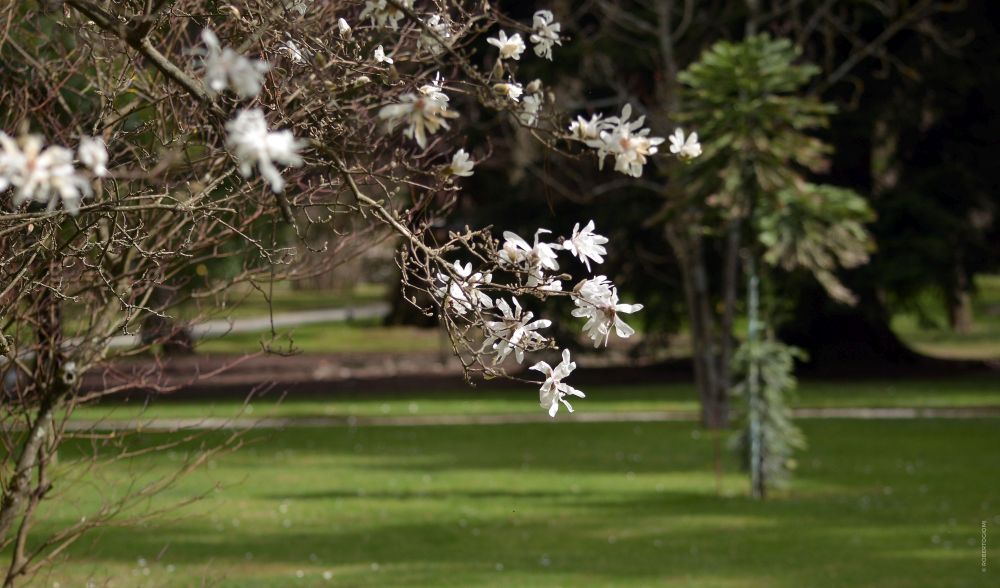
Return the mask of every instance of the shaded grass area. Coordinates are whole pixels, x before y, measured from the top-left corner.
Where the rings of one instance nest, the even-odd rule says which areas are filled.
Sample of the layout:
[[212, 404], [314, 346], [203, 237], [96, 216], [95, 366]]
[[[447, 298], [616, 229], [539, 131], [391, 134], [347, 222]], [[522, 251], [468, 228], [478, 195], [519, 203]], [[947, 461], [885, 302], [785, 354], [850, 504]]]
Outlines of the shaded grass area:
[[[746, 480], [728, 459], [720, 497], [714, 491], [711, 438], [689, 423], [507, 425], [484, 427], [459, 427], [298, 429], [253, 436], [256, 443], [219, 459], [150, 503], [155, 506], [197, 494], [220, 482], [225, 487], [180, 516], [138, 528], [109, 528], [72, 547], [66, 559], [35, 585], [81, 586], [88, 580], [99, 586], [173, 586], [212, 585], [251, 587], [282, 586], [689, 586], [701, 588], [906, 587], [995, 586], [1000, 576], [999, 543], [989, 544], [987, 574], [980, 571], [980, 524], [1000, 526], [1000, 453], [1000, 428], [995, 421], [812, 421], [803, 423], [811, 448], [799, 457], [799, 471], [790, 489], [762, 504], [745, 498]], [[110, 467], [88, 485], [74, 487], [59, 507], [46, 511], [42, 528], [76, 520], [124, 485], [169, 472], [177, 464], [178, 454], [148, 454]], [[62, 451], [59, 468], [68, 468], [90, 445]], [[168, 437], [146, 434], [132, 443], [150, 445]]]
[[901, 338], [920, 352], [928, 355], [949, 359], [1000, 359], [1000, 275], [982, 275], [976, 277], [976, 291], [973, 297], [973, 323], [969, 332], [959, 333], [949, 329], [939, 301], [928, 295], [914, 310], [897, 314], [893, 320], [893, 328]]
[[[474, 389], [411, 391], [402, 390], [393, 394], [338, 393], [334, 387], [330, 396], [322, 398], [290, 396], [282, 401], [267, 396], [251, 401], [249, 411], [239, 400], [175, 401], [166, 398], [145, 403], [139, 399], [123, 402], [109, 402], [77, 409], [76, 418], [96, 419], [232, 417], [240, 414], [253, 417], [272, 416], [302, 417], [314, 416], [439, 415], [474, 414], [510, 414], [540, 411], [534, 391], [531, 387], [502, 389], [481, 387]], [[793, 405], [800, 407], [945, 407], [1000, 406], [1000, 377], [979, 376], [947, 379], [848, 381], [804, 381]], [[611, 386], [583, 386], [588, 396], [575, 402], [576, 409], [587, 412], [610, 411], [698, 411], [699, 405], [694, 385], [680, 383], [668, 383], [659, 385]]]

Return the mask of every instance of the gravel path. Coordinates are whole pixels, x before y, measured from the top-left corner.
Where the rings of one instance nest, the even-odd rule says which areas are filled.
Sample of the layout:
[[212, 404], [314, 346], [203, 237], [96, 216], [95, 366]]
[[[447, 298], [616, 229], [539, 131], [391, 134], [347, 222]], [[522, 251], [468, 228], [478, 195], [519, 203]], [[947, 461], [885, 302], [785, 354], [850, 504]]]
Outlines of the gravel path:
[[[699, 416], [697, 412], [679, 411], [580, 412], [570, 414], [561, 414], [552, 420], [544, 413], [417, 416], [320, 416], [314, 417], [158, 418], [127, 420], [73, 420], [67, 423], [67, 429], [74, 431], [133, 431], [166, 432], [182, 430], [223, 430], [345, 427], [368, 426], [449, 426], [523, 424], [549, 422], [601, 423], [620, 422], [683, 422], [696, 421]], [[803, 408], [792, 411], [795, 419], [858, 419], [866, 420], [967, 419], [1000, 418], [1000, 407], [934, 408]]]

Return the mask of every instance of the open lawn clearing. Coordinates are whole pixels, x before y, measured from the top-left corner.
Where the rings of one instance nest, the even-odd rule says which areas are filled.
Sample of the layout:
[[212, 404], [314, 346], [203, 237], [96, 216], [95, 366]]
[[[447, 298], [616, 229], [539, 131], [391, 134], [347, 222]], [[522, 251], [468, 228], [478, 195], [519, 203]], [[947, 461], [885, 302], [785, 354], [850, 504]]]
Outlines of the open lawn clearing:
[[[980, 572], [980, 525], [1000, 528], [999, 427], [996, 420], [936, 421], [804, 421], [811, 450], [799, 456], [798, 475], [789, 491], [763, 504], [745, 499], [746, 480], [727, 459], [722, 496], [715, 496], [711, 438], [690, 423], [547, 424], [464, 427], [297, 429], [249, 436], [250, 446], [212, 460], [208, 466], [152, 501], [154, 507], [195, 495], [220, 482], [224, 488], [179, 515], [144, 527], [106, 529], [71, 547], [68, 558], [34, 585], [161, 586], [221, 585], [226, 586], [690, 586], [699, 588], [900, 587], [995, 586], [1000, 575], [1000, 544], [988, 545], [988, 573]], [[75, 520], [126, 486], [172, 470], [183, 452], [146, 455], [108, 467], [49, 506], [40, 528]], [[90, 444], [61, 451], [60, 469], [70, 466]], [[132, 442], [152, 444], [167, 437], [150, 433]]]

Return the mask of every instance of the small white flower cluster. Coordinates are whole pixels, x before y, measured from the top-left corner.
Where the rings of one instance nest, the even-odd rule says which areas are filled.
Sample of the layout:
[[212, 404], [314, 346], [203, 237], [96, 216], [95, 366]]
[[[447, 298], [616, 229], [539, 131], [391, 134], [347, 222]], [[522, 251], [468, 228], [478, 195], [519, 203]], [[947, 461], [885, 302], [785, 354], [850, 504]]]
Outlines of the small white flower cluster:
[[[657, 146], [665, 141], [660, 137], [649, 137], [650, 130], [642, 128], [645, 121], [645, 116], [640, 116], [634, 121], [629, 122], [632, 112], [631, 104], [627, 104], [623, 107], [621, 116], [595, 121], [600, 133], [596, 139], [585, 140], [586, 145], [597, 150], [599, 165], [602, 170], [605, 157], [610, 154], [615, 156], [615, 171], [634, 177], [641, 177], [648, 156], [658, 153]], [[569, 131], [574, 132], [572, 125]]]
[[[74, 154], [72, 150], [58, 145], [44, 146], [44, 140], [39, 135], [28, 135], [17, 141], [0, 130], [0, 194], [13, 187], [12, 205], [17, 208], [29, 201], [47, 205], [47, 209], [51, 211], [60, 203], [70, 215], [78, 214], [81, 199], [92, 195], [90, 179], [80, 173], [74, 165]], [[107, 176], [108, 155], [103, 141], [99, 138], [82, 137], [77, 152], [77, 160], [97, 177]]]
[[449, 175], [464, 177], [469, 177], [473, 175], [473, 169], [476, 163], [470, 159], [470, 155], [463, 149], [459, 148], [453, 155], [452, 160], [446, 170]]
[[[525, 87], [511, 77], [505, 82], [499, 82], [493, 85], [494, 94], [520, 105], [515, 114], [522, 124], [530, 126], [537, 122], [544, 98], [544, 94], [540, 80], [535, 80]], [[554, 22], [553, 13], [545, 9], [534, 13], [533, 24], [529, 38], [533, 45], [534, 51], [537, 56], [552, 60], [552, 46], [561, 44], [560, 32], [561, 24]], [[508, 35], [506, 31], [499, 30], [496, 37], [487, 38], [487, 42], [498, 49], [499, 54], [495, 74], [502, 74], [504, 70], [504, 60], [519, 61], [523, 53], [526, 49], [526, 45], [520, 33]]]
[[451, 25], [447, 18], [435, 13], [430, 15], [424, 22], [433, 34], [423, 29], [420, 36], [417, 41], [417, 51], [428, 51], [432, 56], [436, 56], [443, 52], [452, 42], [452, 34]]
[[374, 59], [376, 63], [384, 63], [392, 65], [394, 61], [391, 57], [387, 56], [382, 45], [380, 44], [375, 48], [374, 53]]
[[[371, 24], [380, 28], [387, 28], [397, 29], [399, 21], [405, 18], [405, 12], [396, 6], [390, 3], [386, 0], [366, 0], [364, 8], [358, 17], [362, 19], [367, 17], [370, 18]], [[413, 9], [413, 0], [398, 0], [399, 5], [408, 9]]]
[[203, 63], [205, 83], [210, 93], [215, 94], [219, 93], [230, 87], [242, 98], [250, 98], [256, 96], [261, 90], [264, 80], [264, 75], [269, 69], [269, 65], [265, 62], [249, 59], [238, 53], [229, 47], [223, 48], [218, 38], [212, 30], [205, 28], [200, 35], [207, 48], [203, 53]]
[[[278, 193], [283, 190], [285, 182], [275, 164], [297, 167], [304, 163], [299, 151], [306, 146], [305, 142], [295, 138], [290, 130], [273, 132], [269, 131], [264, 113], [261, 109], [240, 109], [234, 118], [228, 121], [225, 126], [227, 132], [226, 145], [238, 163], [240, 174], [245, 178], [250, 177], [256, 165], [261, 175], [269, 184], [273, 192]], [[231, 86], [240, 97], [245, 99], [256, 97], [263, 85], [263, 76], [270, 68], [268, 63], [249, 59], [229, 48], [222, 48], [216, 35], [209, 29], [204, 29], [201, 36], [207, 48], [203, 63], [206, 86], [214, 93], [220, 92]], [[288, 41], [280, 47], [295, 62], [304, 62], [303, 53], [293, 41]], [[376, 58], [381, 49], [376, 50]]]
[[515, 33], [509, 37], [505, 31], [500, 30], [497, 37], [493, 38], [488, 38], [487, 42], [499, 49], [499, 56], [500, 60], [507, 59], [519, 60], [526, 47], [519, 33]]
[[533, 17], [532, 33], [529, 38], [534, 45], [533, 49], [536, 55], [552, 61], [552, 49], [553, 45], [561, 45], [560, 33], [561, 27], [560, 23], [554, 22], [554, 17], [551, 11], [546, 10], [536, 11]]
[[494, 302], [486, 293], [479, 290], [480, 286], [491, 284], [492, 274], [479, 272], [473, 273], [471, 262], [463, 266], [459, 261], [455, 261], [453, 267], [455, 276], [451, 277], [443, 273], [438, 273], [437, 278], [442, 285], [435, 290], [435, 295], [444, 300], [447, 308], [462, 316], [478, 308], [493, 308]]
[[698, 136], [697, 132], [693, 132], [685, 138], [685, 134], [681, 128], [677, 128], [674, 133], [670, 138], [670, 152], [685, 160], [690, 160], [699, 157], [702, 153], [702, 148], [698, 140]]
[[627, 338], [634, 334], [634, 330], [621, 319], [620, 313], [631, 314], [644, 308], [642, 304], [623, 304], [619, 302], [617, 290], [605, 276], [601, 275], [581, 282], [574, 290], [573, 298], [577, 308], [572, 311], [572, 316], [588, 319], [582, 330], [592, 339], [596, 349], [602, 342], [606, 345], [613, 329], [619, 338]]
[[525, 239], [510, 231], [505, 231], [503, 235], [505, 240], [498, 256], [502, 266], [509, 270], [517, 272], [526, 276], [526, 287], [538, 287], [545, 290], [558, 291], [562, 290], [561, 281], [545, 277], [545, 271], [557, 271], [559, 268], [556, 251], [562, 247], [555, 243], [546, 243], [541, 241], [542, 235], [552, 233], [548, 230], [541, 228], [536, 231], [533, 244], [529, 244]]
[[574, 409], [565, 398], [568, 395], [585, 398], [585, 393], [563, 382], [576, 368], [576, 363], [570, 360], [570, 350], [562, 350], [562, 361], [554, 367], [550, 366], [546, 361], [540, 361], [528, 369], [540, 372], [546, 377], [540, 388], [540, 405], [548, 410], [549, 417], [555, 417], [559, 409], [560, 402], [566, 406], [567, 410], [572, 413]]
[[[554, 45], [561, 45], [560, 31], [562, 26], [554, 20], [553, 12], [546, 10], [539, 10], [533, 16], [533, 23], [529, 39], [533, 45], [533, 49], [536, 55], [552, 61], [552, 49]], [[488, 43], [498, 48], [500, 60], [508, 59], [519, 60], [526, 47], [520, 33], [515, 33], [509, 36], [501, 29], [496, 37], [487, 39]]]
[[305, 143], [295, 138], [290, 130], [274, 132], [269, 131], [263, 111], [259, 109], [240, 110], [236, 117], [226, 123], [227, 137], [227, 146], [239, 163], [239, 171], [243, 177], [250, 177], [254, 165], [258, 166], [261, 175], [270, 185], [273, 192], [277, 193], [283, 190], [284, 180], [274, 164], [278, 163], [295, 167], [303, 165], [303, 159], [298, 153], [301, 148], [305, 147]]
[[457, 117], [457, 114], [449, 109], [449, 97], [443, 92], [442, 81], [439, 76], [433, 83], [421, 86], [416, 93], [401, 94], [399, 103], [385, 106], [379, 110], [379, 118], [386, 120], [390, 130], [403, 121], [407, 126], [403, 133], [406, 137], [414, 139], [421, 148], [426, 148], [428, 134], [435, 134], [440, 128], [449, 129], [447, 119]]
[[280, 51], [286, 54], [293, 63], [298, 64], [304, 64], [306, 61], [305, 55], [300, 47], [292, 40], [287, 40], [279, 49]]
[[497, 95], [508, 99], [513, 102], [518, 102], [524, 91], [522, 85], [516, 82], [511, 79], [507, 82], [503, 82], [494, 84], [493, 89]]
[[[491, 354], [494, 367], [512, 356], [520, 365], [527, 353], [549, 348], [552, 341], [539, 331], [551, 326], [551, 320], [535, 317], [533, 312], [526, 310], [516, 296], [492, 298], [485, 290], [528, 291], [539, 298], [563, 291], [561, 280], [551, 273], [559, 271], [558, 252], [565, 251], [590, 268], [592, 263], [603, 263], [607, 238], [596, 233], [594, 221], [582, 227], [577, 222], [570, 237], [547, 243], [545, 237], [552, 233], [546, 229], [538, 229], [531, 243], [511, 231], [503, 232], [504, 241], [496, 250], [496, 267], [514, 276], [514, 283], [496, 283], [492, 272], [475, 272], [471, 263], [456, 262], [445, 272], [437, 273], [437, 286], [432, 290], [444, 309], [472, 321], [482, 329], [485, 338], [480, 352]], [[623, 338], [629, 338], [635, 332], [620, 316], [641, 310], [642, 305], [620, 303], [616, 287], [603, 275], [583, 280], [571, 291], [563, 293], [572, 297], [575, 307], [573, 316], [586, 319], [583, 331], [597, 347], [608, 342], [612, 332]], [[554, 367], [542, 361], [529, 368], [545, 374], [546, 378], [540, 389], [540, 401], [553, 417], [562, 403], [572, 412], [565, 395], [584, 397], [583, 393], [561, 382], [577, 366], [569, 359], [569, 351], [563, 351], [563, 361]]]
[[[579, 141], [596, 150], [600, 169], [603, 169], [604, 160], [609, 154], [615, 157], [615, 171], [637, 178], [641, 176], [648, 157], [658, 152], [658, 146], [664, 142], [663, 137], [649, 137], [650, 129], [642, 128], [645, 121], [644, 115], [630, 122], [632, 111], [630, 103], [623, 107], [621, 116], [604, 118], [598, 114], [593, 115], [589, 120], [579, 116], [570, 125], [568, 139]], [[701, 155], [701, 149], [696, 132], [685, 140], [682, 129], [677, 129], [671, 139], [671, 152], [686, 160], [692, 159]]]
[[527, 85], [524, 90], [524, 96], [521, 102], [521, 107], [517, 115], [521, 123], [530, 126], [534, 125], [537, 122], [544, 98], [544, 94], [541, 81], [537, 79]]

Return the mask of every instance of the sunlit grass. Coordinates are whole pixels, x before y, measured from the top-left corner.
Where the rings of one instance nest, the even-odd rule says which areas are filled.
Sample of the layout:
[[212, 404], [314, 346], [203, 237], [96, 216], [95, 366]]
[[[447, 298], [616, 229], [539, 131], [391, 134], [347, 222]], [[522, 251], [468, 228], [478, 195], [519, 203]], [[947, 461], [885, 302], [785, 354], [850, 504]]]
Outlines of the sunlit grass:
[[[532, 388], [503, 389], [480, 387], [448, 390], [398, 390], [391, 394], [363, 392], [337, 393], [321, 398], [291, 395], [280, 402], [274, 397], [265, 396], [251, 401], [249, 413], [240, 399], [195, 401], [190, 400], [176, 401], [165, 398], [148, 402], [138, 399], [127, 402], [109, 402], [77, 409], [76, 418], [97, 419], [233, 417], [239, 415], [251, 417], [275, 416], [290, 417], [329, 416], [462, 415], [539, 413], [537, 396]], [[802, 407], [945, 407], [1000, 406], [1000, 379], [983, 376], [946, 379], [846, 381], [804, 381], [794, 405]], [[583, 412], [668, 411], [697, 411], [699, 406], [693, 385], [684, 383], [666, 383], [658, 385], [611, 386], [584, 386], [588, 398], [576, 401], [576, 407]]]
[[[721, 496], [715, 494], [712, 438], [688, 423], [507, 425], [483, 427], [456, 427], [300, 429], [250, 435], [256, 443], [212, 461], [209, 466], [150, 503], [153, 507], [223, 485], [223, 489], [184, 513], [140, 528], [110, 528], [72, 547], [66, 559], [32, 585], [192, 586], [201, 584], [228, 586], [690, 586], [700, 588], [898, 587], [989, 586], [1000, 570], [980, 571], [980, 523], [1000, 526], [1000, 492], [994, 472], [1000, 471], [1000, 428], [996, 421], [811, 421], [803, 423], [811, 449], [798, 457], [799, 469], [790, 489], [761, 504], [745, 498], [746, 481], [727, 456]], [[143, 480], [172, 471], [181, 453], [148, 455], [109, 467], [89, 485], [70, 488], [63, 502], [43, 512], [42, 530], [77, 519], [128, 480]], [[60, 468], [71, 468], [79, 454], [70, 447], [61, 454]], [[138, 443], [162, 442], [166, 435], [145, 435]], [[1000, 552], [992, 543], [988, 555], [995, 563]]]

